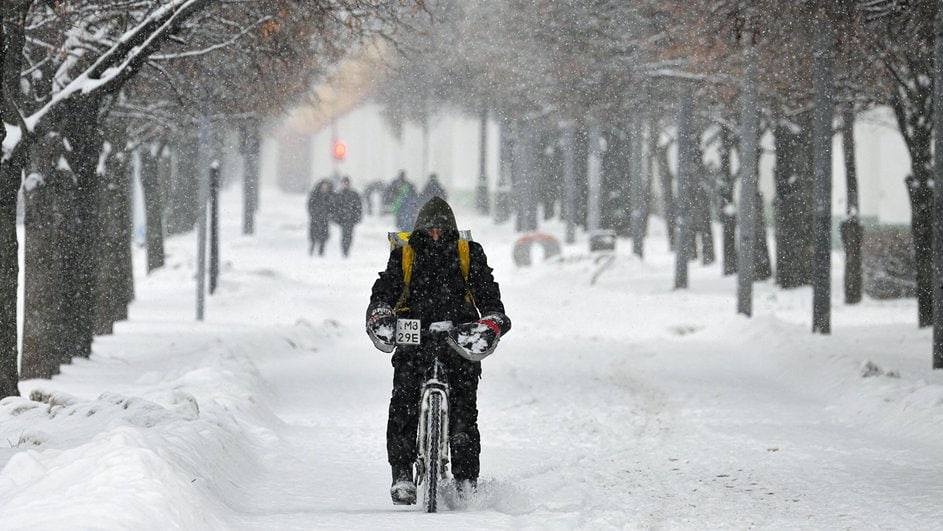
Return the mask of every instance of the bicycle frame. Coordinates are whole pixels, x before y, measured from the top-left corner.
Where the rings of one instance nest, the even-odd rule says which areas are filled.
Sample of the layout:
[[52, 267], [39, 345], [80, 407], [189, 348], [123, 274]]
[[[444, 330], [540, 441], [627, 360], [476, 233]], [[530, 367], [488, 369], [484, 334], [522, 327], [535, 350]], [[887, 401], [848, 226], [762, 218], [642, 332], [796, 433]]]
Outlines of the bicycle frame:
[[432, 322], [427, 329], [421, 329], [422, 349], [427, 349], [425, 355], [431, 355], [431, 361], [426, 371], [424, 381], [421, 388], [417, 431], [415, 472], [416, 484], [423, 496], [425, 508], [429, 512], [436, 512], [439, 486], [448, 481], [450, 476], [449, 411], [449, 398], [450, 390], [444, 356], [459, 355], [471, 361], [479, 361], [492, 352], [493, 348], [484, 354], [473, 355], [458, 346], [453, 335], [454, 328], [451, 321]]
[[426, 425], [425, 420], [431, 412], [429, 407], [430, 399], [434, 393], [441, 397], [439, 401], [439, 413], [442, 417], [439, 441], [439, 454], [442, 458], [443, 463], [448, 463], [449, 421], [449, 384], [443, 381], [439, 377], [442, 365], [437, 357], [433, 366], [433, 376], [422, 385], [422, 399], [419, 405], [419, 428], [417, 437], [419, 445], [419, 456], [425, 456], [429, 452], [422, 452], [426, 449]]
[[[435, 354], [426, 379], [422, 385], [417, 434], [417, 451], [416, 468], [417, 486], [421, 486], [426, 498], [425, 504], [429, 512], [435, 512], [437, 504], [434, 498], [430, 501], [429, 496], [436, 497], [440, 480], [447, 480], [450, 457], [449, 438], [449, 386], [447, 380], [447, 373], [440, 358], [442, 345], [434, 349]], [[430, 420], [435, 421], [433, 429], [438, 431], [437, 440], [433, 441], [428, 430]], [[438, 419], [434, 419], [433, 415], [438, 415]], [[429, 462], [433, 458], [437, 462]]]

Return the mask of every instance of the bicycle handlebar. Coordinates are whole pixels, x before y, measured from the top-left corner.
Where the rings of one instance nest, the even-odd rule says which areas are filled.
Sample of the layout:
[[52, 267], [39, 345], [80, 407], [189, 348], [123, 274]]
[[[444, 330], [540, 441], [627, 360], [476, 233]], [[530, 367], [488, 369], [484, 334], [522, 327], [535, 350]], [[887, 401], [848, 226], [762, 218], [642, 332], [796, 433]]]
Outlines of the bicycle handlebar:
[[420, 336], [422, 340], [440, 340], [444, 339], [445, 343], [456, 353], [466, 360], [473, 362], [480, 362], [491, 354], [492, 354], [497, 344], [497, 340], [488, 351], [480, 354], [474, 354], [459, 345], [456, 340], [456, 328], [451, 321], [433, 322], [427, 327], [420, 329]]

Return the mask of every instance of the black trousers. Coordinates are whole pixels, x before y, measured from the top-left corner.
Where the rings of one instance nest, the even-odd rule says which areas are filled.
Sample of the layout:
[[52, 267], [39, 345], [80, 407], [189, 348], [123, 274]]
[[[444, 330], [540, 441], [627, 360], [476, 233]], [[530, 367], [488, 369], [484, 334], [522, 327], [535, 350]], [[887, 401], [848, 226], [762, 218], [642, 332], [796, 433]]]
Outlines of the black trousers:
[[323, 255], [324, 250], [324, 246], [329, 237], [329, 230], [326, 222], [322, 223], [309, 223], [309, 255], [313, 253], [316, 248], [319, 255]]
[[315, 249], [317, 249], [319, 256], [323, 256], [326, 240], [318, 240], [320, 241], [311, 240], [309, 247], [309, 255], [313, 255]]
[[342, 225], [341, 245], [343, 256], [348, 256], [350, 248], [352, 244], [354, 227], [353, 225]]
[[[387, 432], [387, 446], [389, 463], [394, 467], [410, 467], [415, 461], [417, 453], [416, 442], [422, 386], [430, 363], [429, 356], [418, 349], [399, 348], [393, 358], [394, 374]], [[477, 391], [481, 370], [480, 363], [473, 363], [451, 353], [445, 359], [449, 388], [449, 424], [452, 473], [456, 480], [477, 479], [479, 474], [480, 435], [477, 423]]]

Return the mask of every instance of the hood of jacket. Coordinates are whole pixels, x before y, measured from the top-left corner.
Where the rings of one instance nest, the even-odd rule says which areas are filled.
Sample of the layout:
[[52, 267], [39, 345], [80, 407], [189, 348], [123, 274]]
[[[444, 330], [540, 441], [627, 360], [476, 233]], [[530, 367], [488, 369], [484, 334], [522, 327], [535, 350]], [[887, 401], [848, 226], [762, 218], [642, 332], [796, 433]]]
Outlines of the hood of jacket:
[[422, 206], [417, 216], [414, 231], [432, 228], [437, 228], [449, 231], [457, 231], [457, 225], [453, 211], [446, 201], [438, 197], [433, 197]]

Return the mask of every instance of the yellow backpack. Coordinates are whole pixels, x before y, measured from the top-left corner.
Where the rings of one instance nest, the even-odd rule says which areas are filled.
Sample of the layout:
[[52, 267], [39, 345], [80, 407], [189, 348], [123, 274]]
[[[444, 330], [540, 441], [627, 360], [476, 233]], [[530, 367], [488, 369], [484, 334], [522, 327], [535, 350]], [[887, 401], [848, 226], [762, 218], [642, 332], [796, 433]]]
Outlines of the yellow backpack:
[[[394, 310], [396, 314], [406, 313], [410, 309], [405, 306], [409, 293], [415, 252], [408, 242], [410, 232], [400, 232], [390, 236], [391, 247], [402, 247], [402, 268], [404, 288]], [[471, 304], [475, 304], [474, 297], [468, 285], [468, 280], [470, 272], [470, 249], [469, 240], [465, 238], [460, 238], [457, 243], [457, 248], [461, 273], [466, 286], [465, 301]]]

